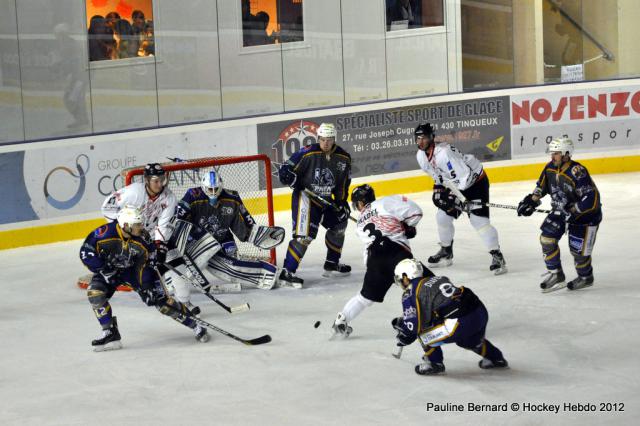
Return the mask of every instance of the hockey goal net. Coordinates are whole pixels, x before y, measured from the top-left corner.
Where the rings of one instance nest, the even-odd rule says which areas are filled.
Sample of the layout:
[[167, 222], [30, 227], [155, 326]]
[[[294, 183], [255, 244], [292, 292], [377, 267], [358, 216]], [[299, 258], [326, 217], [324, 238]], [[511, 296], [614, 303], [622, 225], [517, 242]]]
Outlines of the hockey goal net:
[[[258, 225], [274, 226], [271, 168], [270, 159], [265, 155], [255, 155], [251, 156], [225, 157], [210, 157], [161, 163], [168, 174], [168, 186], [180, 202], [188, 189], [200, 186], [200, 180], [203, 174], [216, 169], [222, 177], [224, 188], [237, 191], [247, 209]], [[275, 249], [268, 250], [260, 249], [252, 244], [240, 241], [236, 238], [239, 257], [246, 259], [258, 259], [276, 263], [276, 256]], [[144, 169], [144, 165], [123, 170], [126, 185], [136, 181], [141, 181]]]

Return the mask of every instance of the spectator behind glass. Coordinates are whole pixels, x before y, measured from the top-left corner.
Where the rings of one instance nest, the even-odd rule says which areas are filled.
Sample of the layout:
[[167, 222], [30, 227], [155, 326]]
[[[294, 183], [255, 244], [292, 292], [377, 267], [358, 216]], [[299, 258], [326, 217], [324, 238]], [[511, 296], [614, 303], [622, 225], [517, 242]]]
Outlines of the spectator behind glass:
[[153, 21], [147, 21], [145, 25], [144, 33], [140, 47], [138, 51], [138, 56], [154, 56], [155, 54], [154, 34]]
[[132, 29], [133, 34], [131, 44], [131, 48], [133, 52], [135, 52], [133, 56], [138, 56], [138, 52], [144, 36], [145, 20], [145, 16], [143, 12], [139, 10], [134, 10], [131, 15]]
[[250, 0], [241, 0], [242, 12], [243, 38], [243, 46], [250, 46], [252, 42], [254, 32], [256, 29], [257, 22], [256, 21], [256, 17], [250, 13]]
[[91, 18], [88, 31], [89, 39], [89, 57], [90, 61], [98, 61], [111, 59], [111, 44], [113, 40], [113, 32], [107, 27], [105, 18], [99, 15], [96, 15]]
[[244, 46], [256, 46], [261, 45], [272, 44], [275, 42], [273, 38], [268, 35], [266, 30], [269, 24], [270, 17], [267, 12], [261, 11], [255, 15], [254, 25], [255, 25], [248, 40], [248, 43]]
[[107, 26], [112, 29], [114, 28], [116, 22], [121, 19], [120, 15], [116, 12], [110, 12], [105, 16], [106, 24]]
[[124, 19], [119, 19], [114, 26], [114, 37], [117, 44], [116, 55], [118, 59], [133, 57], [137, 56], [138, 47], [137, 43], [133, 43], [133, 31], [131, 26], [128, 21]]
[[[405, 28], [414, 27], [418, 20], [418, 16], [415, 11], [415, 8], [411, 0], [387, 0], [387, 22], [388, 30], [392, 30], [391, 25], [395, 22], [394, 27], [402, 22], [401, 25]], [[396, 30], [401, 28], [392, 28]], [[406, 21], [406, 24], [403, 22]]]

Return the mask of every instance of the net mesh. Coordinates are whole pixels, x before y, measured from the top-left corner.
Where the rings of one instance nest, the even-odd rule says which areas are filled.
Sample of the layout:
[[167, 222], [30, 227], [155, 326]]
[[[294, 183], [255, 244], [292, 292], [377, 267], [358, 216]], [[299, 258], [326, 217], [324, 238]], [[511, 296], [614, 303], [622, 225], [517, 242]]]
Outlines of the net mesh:
[[[161, 163], [168, 173], [168, 186], [179, 201], [189, 188], [200, 186], [201, 175], [216, 169], [222, 178], [224, 188], [233, 190], [238, 192], [245, 206], [255, 220], [258, 225], [273, 226], [273, 215], [270, 161], [267, 156], [261, 155], [241, 157], [210, 157]], [[260, 259], [275, 263], [275, 249], [269, 250], [263, 250], [249, 243], [242, 242], [236, 239], [238, 247], [238, 255], [245, 259]], [[137, 166], [123, 171], [127, 185], [133, 182], [142, 181], [144, 166]]]

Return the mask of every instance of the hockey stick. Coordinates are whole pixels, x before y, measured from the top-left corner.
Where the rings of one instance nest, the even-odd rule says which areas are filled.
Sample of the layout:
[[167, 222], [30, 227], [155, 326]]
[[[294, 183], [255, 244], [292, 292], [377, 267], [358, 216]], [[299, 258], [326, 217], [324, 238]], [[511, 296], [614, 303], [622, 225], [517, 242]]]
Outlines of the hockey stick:
[[[195, 287], [202, 291], [206, 296], [228, 312], [232, 314], [247, 311], [251, 308], [248, 303], [231, 307], [228, 306], [212, 295], [208, 291], [211, 285], [208, 282], [204, 276], [193, 263], [189, 257], [185, 254], [182, 258], [185, 262], [185, 266], [193, 273], [190, 277], [182, 273], [169, 263], [163, 264], [182, 278], [188, 281]], [[199, 282], [204, 281], [206, 285], [205, 287]], [[200, 280], [196, 279], [195, 275], [199, 275]]]
[[[473, 200], [468, 202], [471, 211], [472, 210], [485, 206], [488, 207], [516, 210], [518, 209], [518, 206], [509, 205], [492, 203], [488, 202], [484, 203], [479, 200]], [[537, 208], [533, 211], [541, 213], [547, 213], [545, 214], [551, 213], [552, 210], [540, 209]]]
[[[461, 192], [458, 188], [449, 181], [444, 181], [443, 185], [453, 193], [463, 204], [467, 208], [462, 211], [471, 211], [485, 206], [488, 207], [500, 208], [507, 209], [516, 210], [519, 208], [516, 206], [502, 204], [498, 204], [487, 202], [483, 202], [480, 200], [468, 200]], [[552, 210], [538, 209], [533, 210], [542, 213], [550, 213]]]
[[192, 319], [197, 324], [201, 326], [217, 332], [242, 343], [251, 346], [263, 344], [271, 342], [271, 336], [267, 334], [253, 339], [244, 339], [239, 337], [204, 320], [190, 313], [185, 313], [173, 306], [168, 304], [163, 305], [167, 307], [171, 310]]
[[[330, 202], [307, 188], [304, 188], [303, 192], [305, 193], [311, 198], [315, 200], [326, 207], [330, 207], [337, 211], [339, 210], [337, 206], [333, 203]], [[357, 219], [350, 215], [349, 214], [348, 219], [354, 222], [357, 222]]]

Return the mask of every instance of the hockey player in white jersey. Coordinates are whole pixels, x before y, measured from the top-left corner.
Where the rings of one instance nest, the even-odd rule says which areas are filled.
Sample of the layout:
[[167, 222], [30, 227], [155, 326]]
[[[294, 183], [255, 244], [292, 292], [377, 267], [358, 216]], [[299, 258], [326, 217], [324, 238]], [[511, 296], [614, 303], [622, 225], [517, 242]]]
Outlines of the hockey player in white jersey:
[[394, 269], [401, 260], [413, 258], [408, 240], [416, 236], [416, 226], [421, 219], [423, 214], [421, 209], [416, 203], [401, 195], [393, 195], [376, 200], [374, 191], [369, 185], [365, 184], [352, 189], [351, 197], [353, 209], [359, 211], [360, 215], [357, 224], [357, 234], [364, 243], [364, 261], [366, 269], [362, 287], [359, 293], [352, 297], [338, 314], [332, 327], [334, 332], [346, 337], [352, 332], [352, 328], [349, 324], [366, 308], [370, 306], [375, 302], [382, 303], [387, 292], [394, 281]]
[[117, 214], [123, 206], [132, 206], [138, 208], [146, 219], [144, 226], [155, 242], [157, 253], [157, 262], [160, 264], [164, 263], [168, 249], [167, 244], [171, 235], [172, 228], [170, 221], [174, 214], [177, 203], [176, 197], [167, 186], [168, 176], [162, 165], [155, 163], [150, 163], [145, 166], [143, 174], [144, 182], [135, 182], [115, 192], [106, 198], [102, 206], [102, 214], [111, 221], [116, 220]]
[[[491, 224], [489, 218], [489, 209], [486, 205], [489, 201], [489, 180], [480, 161], [470, 154], [463, 154], [456, 148], [444, 142], [436, 143], [434, 129], [429, 123], [417, 125], [414, 134], [418, 147], [417, 160], [422, 170], [434, 179], [433, 202], [437, 208], [436, 219], [441, 249], [428, 259], [428, 266], [433, 267], [450, 266], [453, 260], [454, 222], [463, 212], [467, 212], [471, 224], [480, 236], [492, 259], [489, 269], [497, 275], [507, 272], [506, 262], [500, 249], [497, 230]], [[474, 203], [466, 204], [466, 200]], [[475, 208], [471, 206], [477, 204]]]

